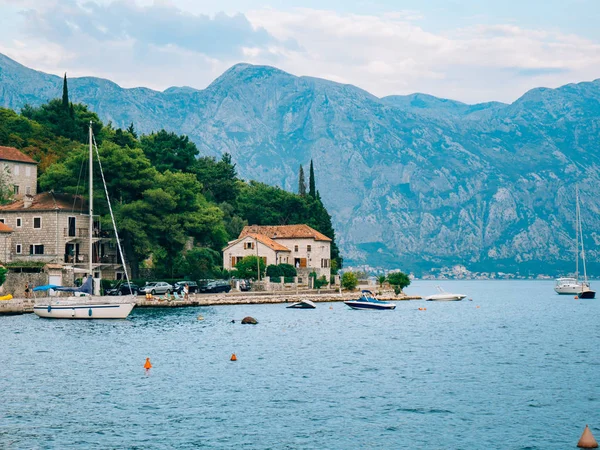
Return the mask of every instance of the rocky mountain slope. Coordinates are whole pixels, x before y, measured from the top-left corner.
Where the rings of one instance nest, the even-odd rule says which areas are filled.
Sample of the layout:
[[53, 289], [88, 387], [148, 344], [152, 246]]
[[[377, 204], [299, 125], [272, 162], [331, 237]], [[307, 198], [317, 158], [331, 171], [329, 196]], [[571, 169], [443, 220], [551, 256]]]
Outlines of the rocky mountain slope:
[[[600, 274], [598, 247], [600, 239], [600, 126], [600, 80], [564, 86], [557, 89], [535, 88], [510, 105], [495, 102], [471, 105], [421, 94], [378, 98], [356, 87], [308, 77], [297, 77], [271, 67], [236, 64], [204, 90], [172, 88], [159, 92], [143, 88], [123, 89], [109, 81], [90, 77], [69, 79], [69, 90], [73, 101], [86, 103], [105, 120], [123, 128], [132, 122], [142, 133], [162, 128], [189, 135], [204, 154], [231, 153], [242, 177], [296, 189], [298, 166], [314, 160], [318, 188], [333, 217], [345, 261], [425, 272], [437, 267], [461, 264], [472, 270], [529, 274], [566, 272], [574, 269], [574, 184], [580, 186], [588, 260], [591, 271]], [[0, 54], [0, 106], [18, 109], [26, 103], [37, 105], [60, 95], [63, 79], [26, 68]]]

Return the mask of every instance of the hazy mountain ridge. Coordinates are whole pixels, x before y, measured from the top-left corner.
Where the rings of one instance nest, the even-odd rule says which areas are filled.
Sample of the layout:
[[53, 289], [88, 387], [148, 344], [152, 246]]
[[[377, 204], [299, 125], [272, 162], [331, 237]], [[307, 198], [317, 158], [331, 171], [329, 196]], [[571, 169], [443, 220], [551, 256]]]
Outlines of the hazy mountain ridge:
[[[494, 102], [471, 105], [421, 94], [378, 98], [356, 87], [310, 77], [297, 77], [271, 67], [237, 64], [204, 89], [170, 88], [162, 92], [143, 88], [123, 89], [109, 81], [88, 77], [68, 80], [72, 100], [86, 103], [104, 120], [123, 127], [134, 121], [137, 130], [147, 132], [162, 128], [189, 135], [204, 154], [231, 153], [243, 178], [256, 179], [296, 190], [298, 166], [314, 159], [318, 188], [332, 216], [346, 260], [421, 269], [457, 263], [480, 270], [529, 270], [541, 272], [572, 269], [574, 229], [574, 183], [580, 182], [588, 260], [597, 260], [600, 237], [599, 161], [600, 139], [600, 80], [564, 86], [557, 89], [535, 88], [510, 105]], [[35, 105], [61, 95], [62, 78], [32, 71], [0, 55], [0, 105], [18, 109], [28, 102]]]

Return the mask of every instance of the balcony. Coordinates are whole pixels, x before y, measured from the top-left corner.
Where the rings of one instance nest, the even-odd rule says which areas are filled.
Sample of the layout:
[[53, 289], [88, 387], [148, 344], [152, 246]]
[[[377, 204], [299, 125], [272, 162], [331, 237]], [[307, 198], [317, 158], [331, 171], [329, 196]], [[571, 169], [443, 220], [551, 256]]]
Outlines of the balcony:
[[[114, 264], [122, 265], [120, 258], [116, 255], [106, 255], [99, 257], [94, 257], [91, 264], [111, 265], [116, 265]], [[86, 264], [89, 262], [89, 256], [85, 254], [73, 255], [64, 254], [64, 262], [73, 264], [77, 265]]]
[[[69, 228], [64, 228], [63, 236], [69, 240], [89, 239], [89, 228], [75, 228], [77, 229]], [[94, 230], [92, 234], [92, 239], [114, 239], [114, 233], [108, 231], [102, 230]]]

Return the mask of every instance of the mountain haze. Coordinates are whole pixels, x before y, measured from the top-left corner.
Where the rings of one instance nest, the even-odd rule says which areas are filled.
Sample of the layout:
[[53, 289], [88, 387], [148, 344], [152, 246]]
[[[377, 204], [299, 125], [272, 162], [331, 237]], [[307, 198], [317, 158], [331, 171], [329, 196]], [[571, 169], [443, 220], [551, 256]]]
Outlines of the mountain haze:
[[[314, 160], [318, 190], [332, 216], [346, 262], [395, 267], [418, 271], [461, 263], [471, 270], [553, 274], [574, 270], [574, 184], [579, 183], [588, 262], [597, 262], [600, 239], [600, 158], [600, 80], [564, 86], [557, 89], [538, 88], [530, 91], [510, 105], [494, 102], [472, 105], [422, 94], [378, 98], [356, 87], [310, 77], [297, 77], [271, 67], [236, 64], [204, 90], [176, 86], [160, 92], [144, 88], [124, 89], [107, 80], [89, 77], [68, 79], [71, 100], [88, 104], [102, 119], [122, 128], [133, 122], [137, 130], [146, 133], [163, 128], [191, 137], [203, 154], [231, 153], [241, 176], [296, 190], [298, 167]], [[61, 95], [62, 78], [26, 68], [0, 54], [0, 106], [18, 109], [27, 103], [37, 106]]]

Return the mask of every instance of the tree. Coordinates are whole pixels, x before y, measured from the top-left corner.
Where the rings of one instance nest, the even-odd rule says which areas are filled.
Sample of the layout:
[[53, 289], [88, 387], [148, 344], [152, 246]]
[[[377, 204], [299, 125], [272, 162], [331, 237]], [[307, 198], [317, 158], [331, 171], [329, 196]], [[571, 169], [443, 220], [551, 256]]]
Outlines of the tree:
[[134, 123], [132, 122], [126, 130], [129, 133], [136, 139], [138, 138], [138, 136], [134, 128]]
[[394, 288], [396, 295], [398, 295], [405, 287], [409, 286], [411, 282], [409, 276], [401, 272], [394, 272], [389, 274], [388, 275], [388, 281]]
[[63, 83], [62, 103], [62, 107], [64, 111], [69, 112], [70, 108], [70, 105], [68, 93], [67, 80], [66, 71], [65, 73]]
[[234, 203], [239, 191], [237, 175], [235, 166], [232, 162], [231, 155], [225, 152], [219, 161], [212, 157], [203, 157], [196, 160], [191, 170], [202, 184], [203, 188], [203, 193], [207, 199], [220, 203], [225, 202]]
[[301, 197], [306, 195], [306, 187], [304, 171], [302, 165], [300, 165], [299, 170], [299, 186], [298, 193]]
[[158, 132], [154, 132], [149, 135], [142, 136], [140, 140], [140, 144], [143, 151], [154, 167], [160, 172], [168, 170], [173, 171], [190, 172], [196, 161], [196, 157], [199, 152], [195, 144], [189, 140], [187, 136], [179, 136], [172, 132], [168, 132], [163, 129]]
[[312, 158], [310, 163], [309, 182], [309, 194], [311, 197], [316, 198], [316, 193], [315, 178]]
[[242, 279], [257, 279], [258, 271], [260, 271], [260, 278], [264, 278], [265, 268], [265, 263], [263, 259], [253, 255], [245, 257], [237, 263], [235, 267], [237, 272], [236, 274], [237, 278]]
[[341, 283], [343, 288], [349, 290], [353, 290], [357, 287], [358, 283], [358, 277], [352, 272], [344, 272], [341, 279]]
[[381, 275], [377, 277], [377, 281], [378, 281], [380, 287], [383, 287], [383, 285], [387, 279], [385, 275]]

